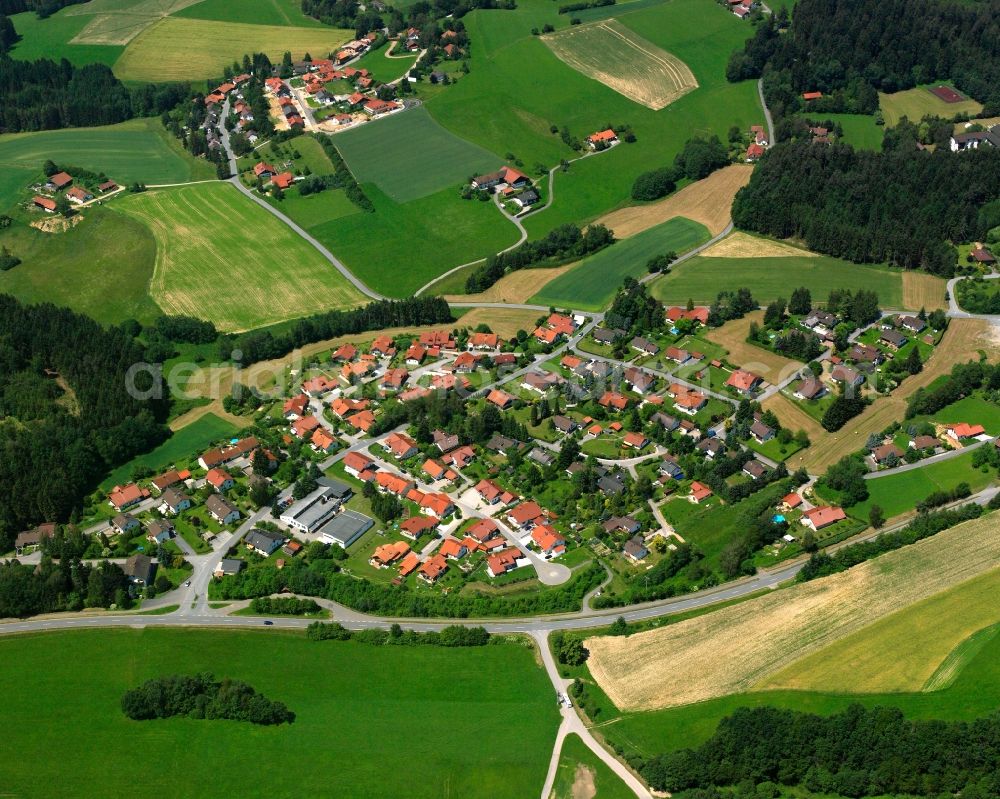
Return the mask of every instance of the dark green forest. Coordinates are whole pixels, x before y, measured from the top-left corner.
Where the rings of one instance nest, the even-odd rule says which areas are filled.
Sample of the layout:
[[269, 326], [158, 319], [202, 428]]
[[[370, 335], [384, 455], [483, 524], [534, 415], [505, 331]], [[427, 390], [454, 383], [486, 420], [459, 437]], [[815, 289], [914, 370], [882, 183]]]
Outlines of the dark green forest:
[[942, 2], [938, 0], [800, 0], [795, 6], [790, 33], [781, 33], [782, 21], [768, 16], [742, 50], [734, 53], [727, 68], [727, 78], [734, 80], [763, 77], [767, 102], [777, 119], [805, 109], [802, 92], [821, 91], [825, 97], [809, 102], [808, 109], [817, 113], [848, 112], [873, 114], [878, 104], [877, 91], [890, 93], [937, 81], [952, 81], [957, 88], [983, 103], [988, 116], [1000, 110], [1000, 0], [986, 0], [976, 3]]
[[[9, 550], [16, 533], [41, 521], [65, 521], [110, 469], [153, 447], [166, 437], [167, 399], [135, 399], [126, 389], [129, 368], [145, 359], [142, 346], [121, 328], [104, 328], [90, 318], [50, 304], [24, 305], [9, 295], [0, 295], [0, 512], [0, 549]], [[137, 389], [149, 388], [152, 377], [142, 372], [134, 378]]]
[[856, 262], [883, 262], [908, 269], [922, 269], [940, 276], [952, 276], [959, 254], [949, 242], [971, 241], [986, 235], [990, 221], [981, 209], [990, 201], [1000, 196], [1000, 150], [990, 147], [959, 153], [938, 150], [932, 153], [904, 147], [880, 153], [858, 150], [842, 144], [822, 145], [798, 142], [776, 146], [759, 162], [748, 185], [736, 195], [732, 209], [734, 223], [740, 228], [782, 238], [802, 238], [810, 249]]

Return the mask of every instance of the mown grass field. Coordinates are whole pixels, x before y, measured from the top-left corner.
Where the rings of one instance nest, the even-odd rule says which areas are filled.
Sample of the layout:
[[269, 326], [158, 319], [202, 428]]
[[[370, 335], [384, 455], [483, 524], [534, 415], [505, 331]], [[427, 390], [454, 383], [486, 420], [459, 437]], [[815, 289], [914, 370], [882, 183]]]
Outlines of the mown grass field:
[[61, 165], [74, 166], [97, 172], [103, 171], [122, 185], [137, 181], [153, 184], [182, 182], [215, 178], [215, 170], [205, 160], [192, 158], [166, 131], [158, 119], [147, 118], [133, 120], [110, 126], [8, 134], [0, 136], [0, 204], [4, 210], [21, 198], [30, 199], [29, 185], [33, 180], [42, 178], [42, 164], [50, 159]]
[[764, 121], [753, 81], [730, 85], [724, 78], [727, 58], [753, 31], [711, 0], [678, 0], [653, 6], [637, 3], [599, 9], [599, 14], [586, 19], [614, 16], [619, 23], [689, 66], [700, 87], [658, 112], [644, 107], [562, 63], [529, 29], [550, 23], [561, 29], [569, 25], [569, 15], [557, 15], [549, 0], [523, 0], [514, 12], [499, 14], [476, 10], [463, 19], [475, 46], [471, 52], [471, 71], [458, 84], [428, 101], [427, 108], [446, 128], [496, 153], [515, 153], [531, 172], [537, 162], [551, 167], [575, 154], [550, 129], [551, 124], [566, 128], [581, 138], [610, 124], [631, 124], [638, 141], [579, 162], [555, 178], [555, 204], [542, 214], [528, 216], [525, 223], [532, 237], [538, 237], [561, 224], [586, 222], [630, 202], [629, 191], [636, 175], [655, 166], [668, 164], [690, 136], [716, 133], [723, 138], [733, 123], [742, 129]]
[[582, 74], [595, 80], [632, 100], [653, 110], [660, 110], [698, 86], [697, 82], [688, 66], [671, 54], [657, 47], [614, 19], [610, 19], [573, 27], [542, 37], [545, 43], [559, 59]]
[[708, 230], [701, 224], [682, 217], [676, 217], [625, 240], [620, 241], [585, 259], [577, 266], [548, 283], [530, 301], [534, 303], [593, 310], [604, 308], [627, 276], [638, 277], [646, 273], [646, 264], [650, 258], [671, 250], [680, 254], [711, 238]]
[[602, 711], [597, 718], [600, 725], [595, 731], [611, 742], [648, 757], [661, 752], [697, 746], [712, 735], [721, 719], [740, 707], [774, 706], [827, 715], [843, 710], [853, 702], [869, 706], [892, 706], [900, 708], [908, 717], [921, 719], [970, 720], [987, 715], [1000, 708], [1000, 636], [995, 635], [966, 657], [953, 682], [943, 689], [930, 692], [853, 693], [848, 683], [842, 689], [826, 693], [803, 690], [772, 690], [735, 694], [687, 706], [651, 712], [619, 713], [610, 702], [597, 691]]
[[138, 456], [114, 470], [101, 484], [101, 490], [107, 490], [117, 484], [128, 482], [134, 469], [141, 466], [159, 472], [179, 462], [187, 461], [198, 456], [214, 442], [232, 436], [238, 432], [236, 427], [227, 421], [211, 413], [207, 413], [182, 429], [175, 432], [164, 442], [149, 452]]
[[185, 18], [211, 20], [261, 25], [303, 27], [320, 27], [324, 25], [316, 19], [303, 14], [299, 0], [202, 0], [176, 12], [174, 16]]
[[865, 520], [872, 505], [880, 505], [887, 518], [912, 510], [917, 503], [936, 491], [951, 490], [961, 483], [968, 483], [974, 492], [980, 490], [993, 482], [993, 473], [988, 469], [973, 469], [972, 464], [973, 452], [908, 471], [868, 480], [869, 498], [863, 502], [848, 508], [849, 513]]
[[11, 57], [21, 60], [36, 60], [44, 58], [65, 57], [77, 67], [90, 63], [101, 63], [112, 66], [124, 50], [122, 45], [94, 44], [70, 44], [91, 21], [91, 17], [70, 13], [74, 7], [68, 7], [61, 10], [46, 19], [39, 19], [34, 11], [23, 12], [10, 17], [20, 38], [11, 51]]
[[[931, 93], [926, 85], [891, 94], [879, 93], [879, 103], [887, 127], [895, 126], [904, 115], [912, 122], [918, 122], [926, 115], [934, 115], [949, 119], [960, 113], [977, 114], [982, 110], [982, 105], [975, 100], [969, 99], [954, 103], [947, 103]], [[931, 87], [943, 84], [935, 83]]]
[[[1000, 569], [995, 569], [890, 616], [814, 654], [800, 660], [762, 681], [758, 689], [784, 689], [858, 693], [917, 692], [936, 686], [941, 687], [955, 677], [967, 662], [967, 647], [961, 645], [977, 632], [1000, 622], [1000, 605], [996, 601], [1000, 585]], [[951, 654], [960, 647], [957, 656]]]
[[[454, 189], [448, 189], [402, 204], [395, 202], [372, 184], [364, 184], [364, 190], [375, 206], [375, 214], [361, 213], [331, 219], [308, 228], [309, 232], [335, 253], [358, 277], [375, 290], [393, 297], [405, 297], [454, 266], [476, 260], [514, 244], [519, 237], [516, 228], [500, 214], [492, 203], [460, 200]], [[294, 206], [289, 214], [295, 218]]]
[[[464, 650], [429, 647], [373, 647], [352, 642], [312, 642], [299, 633], [149, 629], [75, 632], [6, 637], [0, 643], [7, 674], [18, 683], [0, 711], [8, 743], [19, 756], [4, 763], [4, 790], [15, 795], [34, 795], [39, 787], [39, 767], [63, 797], [90, 797], [96, 792], [111, 796], [135, 792], [136, 753], [144, 752], [167, 766], [143, 769], [142, 794], [153, 798], [224, 792], [243, 797], [304, 796], [405, 796], [420, 799], [484, 796], [514, 799], [537, 794], [543, 783], [559, 718], [548, 681], [529, 649], [514, 644]], [[156, 676], [204, 672], [246, 681], [267, 696], [285, 702], [297, 717], [291, 725], [260, 727], [238, 722], [172, 719], [133, 723], [122, 714], [119, 702], [124, 691]], [[52, 754], [51, 735], [55, 727], [64, 732], [57, 757]]]
[[492, 152], [462, 139], [445, 129], [433, 119], [424, 107], [420, 106], [358, 127], [336, 135], [334, 141], [359, 183], [375, 183], [386, 195], [396, 202], [403, 203], [424, 197], [451, 186], [455, 187], [456, 201], [459, 187], [469, 176], [497, 170], [504, 161]]
[[132, 195], [120, 201], [116, 208], [149, 226], [157, 242], [156, 264], [149, 292], [164, 311], [212, 319], [221, 330], [245, 330], [320, 311], [355, 306], [364, 299], [313, 247], [269, 213], [241, 195], [233, 186], [223, 183], [209, 183]]
[[697, 305], [713, 302], [720, 291], [744, 287], [751, 288], [754, 299], [763, 305], [780, 296], [787, 298], [795, 287], [805, 286], [810, 289], [814, 302], [825, 303], [830, 290], [842, 288], [871, 290], [877, 293], [881, 304], [886, 307], [900, 307], [902, 300], [902, 274], [883, 267], [855, 264], [827, 256], [805, 257], [723, 258], [696, 256], [651, 283], [651, 293], [659, 299], [672, 304], [684, 304], [690, 297]]
[[93, 208], [84, 212], [82, 222], [63, 233], [44, 233], [20, 221], [0, 233], [0, 244], [22, 259], [22, 263], [8, 271], [0, 272], [0, 291], [11, 294], [26, 302], [50, 302], [84, 313], [105, 324], [115, 324], [131, 318], [150, 323], [161, 312], [149, 295], [148, 290], [156, 255], [156, 242], [147, 228], [139, 222], [108, 209]]
[[588, 638], [585, 643], [591, 654], [588, 663], [593, 676], [615, 705], [625, 710], [652, 710], [688, 704], [745, 692], [787, 666], [920, 601], [995, 569], [1000, 549], [1000, 521], [995, 514], [963, 524], [830, 577], [801, 584], [689, 620], [628, 637]]
[[634, 795], [613, 771], [590, 750], [576, 734], [570, 734], [564, 739], [558, 770], [550, 799], [590, 799], [594, 797], [601, 799], [631, 799]]
[[280, 25], [250, 25], [234, 22], [166, 17], [145, 29], [134, 38], [114, 65], [115, 74], [123, 80], [160, 82], [209, 79], [220, 76], [224, 67], [242, 59], [243, 55], [254, 52], [264, 52], [276, 63], [280, 62], [283, 52], [291, 51], [293, 58], [300, 58], [307, 52], [317, 58], [323, 57], [353, 36], [353, 31], [322, 27], [291, 27]]

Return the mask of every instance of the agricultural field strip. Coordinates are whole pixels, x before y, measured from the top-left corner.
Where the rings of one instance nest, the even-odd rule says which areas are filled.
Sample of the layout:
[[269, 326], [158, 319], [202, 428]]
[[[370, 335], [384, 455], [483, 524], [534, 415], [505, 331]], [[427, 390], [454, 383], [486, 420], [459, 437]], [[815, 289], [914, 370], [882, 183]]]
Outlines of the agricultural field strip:
[[[599, 82], [631, 100], [654, 110], [660, 110], [699, 86], [689, 67], [676, 57], [646, 40], [630, 29], [612, 19], [562, 31], [542, 38], [544, 42], [557, 58], [580, 73]], [[621, 69], [626, 65], [635, 68], [629, 71]]]
[[1000, 522], [990, 516], [962, 525], [839, 574], [800, 585], [654, 631], [629, 636], [589, 638], [585, 643], [591, 653], [589, 663], [592, 674], [617, 707], [627, 710], [655, 709], [681, 705], [744, 691], [793, 662], [914, 603], [995, 568], [1000, 552]]

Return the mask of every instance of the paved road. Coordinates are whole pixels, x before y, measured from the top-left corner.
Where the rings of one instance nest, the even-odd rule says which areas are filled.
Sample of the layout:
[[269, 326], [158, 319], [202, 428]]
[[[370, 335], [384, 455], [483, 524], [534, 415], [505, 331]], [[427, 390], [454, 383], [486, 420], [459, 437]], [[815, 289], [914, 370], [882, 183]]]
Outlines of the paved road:
[[763, 80], [759, 79], [757, 83], [757, 89], [759, 98], [765, 117], [768, 133], [768, 140], [769, 146], [773, 146], [775, 139], [774, 125], [771, 113], [765, 101], [763, 89]]
[[[231, 147], [229, 132], [221, 123], [218, 128], [223, 146], [229, 159], [229, 165], [232, 176], [229, 180], [239, 191], [280, 220], [311, 245], [354, 286], [363, 294], [372, 299], [379, 300], [387, 298], [370, 288], [356, 276], [322, 244], [287, 216], [260, 197], [257, 193], [244, 186], [239, 177], [236, 157]], [[220, 119], [228, 118], [230, 101], [228, 97], [224, 103]]]

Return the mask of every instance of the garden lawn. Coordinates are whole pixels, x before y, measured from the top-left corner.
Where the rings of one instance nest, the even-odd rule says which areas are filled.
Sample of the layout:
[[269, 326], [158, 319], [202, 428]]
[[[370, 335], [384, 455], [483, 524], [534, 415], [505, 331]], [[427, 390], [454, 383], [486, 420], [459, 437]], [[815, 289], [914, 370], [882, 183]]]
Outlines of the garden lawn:
[[[0, 715], [9, 743], [21, 756], [4, 764], [4, 790], [19, 796], [37, 792], [41, 762], [45, 780], [58, 785], [60, 797], [93, 796], [96, 784], [106, 796], [135, 792], [135, 751], [155, 752], [170, 768], [149, 769], [143, 776], [143, 796], [169, 797], [216, 792], [219, 786], [239, 797], [308, 796], [405, 796], [417, 799], [446, 796], [516, 798], [537, 794], [544, 779], [559, 718], [549, 682], [529, 648], [517, 645], [456, 649], [432, 647], [376, 647], [354, 642], [311, 642], [301, 633], [147, 629], [74, 632], [5, 637], [0, 644], [8, 675], [21, 687], [6, 699]], [[182, 718], [138, 722], [127, 719], [119, 709], [122, 693], [153, 677], [202, 672], [245, 681], [269, 698], [282, 701], [297, 715], [294, 723], [277, 727]], [[309, 767], [281, 767], [281, 754], [297, 752], [308, 758]], [[51, 754], [51, 730], [57, 727], [66, 733], [57, 758]], [[488, 747], [460, 745], [471, 740], [490, 740]], [[248, 757], [250, 751], [269, 752], [272, 756]]]
[[[386, 57], [392, 43], [388, 43], [378, 49], [365, 54], [356, 62], [351, 65], [358, 69], [368, 69], [376, 81], [383, 82], [389, 82], [399, 79], [416, 62], [417, 54], [410, 56]], [[446, 67], [449, 63], [457, 62], [445, 62]]]
[[917, 503], [935, 491], [950, 490], [964, 482], [969, 484], [974, 493], [993, 482], [993, 477], [990, 470], [974, 469], [971, 464], [973, 452], [908, 471], [868, 480], [869, 499], [849, 507], [850, 514], [865, 520], [872, 505], [880, 505], [887, 519], [913, 509]]
[[883, 307], [900, 307], [902, 300], [902, 273], [881, 266], [861, 265], [825, 256], [807, 257], [729, 258], [695, 256], [651, 283], [651, 291], [654, 297], [673, 304], [684, 303], [689, 299], [701, 304], [708, 304], [714, 301], [720, 291], [748, 287], [758, 303], [765, 304], [779, 297], [788, 298], [792, 290], [800, 286], [809, 288], [815, 303], [824, 304], [831, 290], [845, 288], [875, 290]]
[[318, 251], [276, 218], [225, 183], [211, 183], [137, 194], [123, 199], [115, 207], [148, 225], [157, 241], [156, 265], [149, 292], [165, 312], [211, 319], [220, 330], [244, 330], [332, 309], [354, 307], [364, 298]]
[[455, 202], [462, 202], [458, 197], [458, 186], [473, 175], [497, 170], [503, 163], [500, 157], [484, 148], [471, 143], [448, 131], [434, 120], [424, 107], [420, 106], [357, 127], [336, 135], [335, 143], [357, 180], [362, 183], [374, 183], [394, 201], [402, 203], [425, 197], [453, 185]]
[[144, 29], [129, 44], [114, 66], [115, 73], [121, 80], [158, 82], [177, 81], [195, 81], [221, 77], [223, 69], [242, 59], [243, 55], [255, 52], [265, 52], [274, 63], [279, 63], [284, 51], [290, 51], [294, 60], [308, 52], [316, 58], [323, 57], [354, 36], [353, 31], [322, 26], [292, 27], [277, 25], [251, 25], [234, 22], [166, 17]]
[[[515, 12], [474, 11], [463, 18], [471, 40], [470, 73], [426, 102], [428, 111], [448, 129], [498, 154], [513, 153], [533, 175], [537, 164], [552, 167], [578, 155], [550, 131], [553, 124], [580, 139], [609, 125], [628, 124], [635, 130], [636, 141], [572, 164], [567, 171], [555, 174], [554, 204], [542, 213], [529, 214], [524, 223], [533, 239], [564, 223], [583, 223], [630, 202], [630, 189], [637, 174], [657, 166], [670, 164], [688, 137], [717, 134], [724, 140], [731, 124], [743, 130], [764, 121], [753, 80], [730, 85], [724, 77], [729, 54], [740, 47], [753, 31], [711, 0], [680, 0], [659, 4], [631, 3], [579, 14], [557, 15], [549, 0], [519, 0]], [[530, 35], [531, 28], [551, 23], [558, 29], [568, 27], [573, 15], [589, 20], [614, 16], [621, 24], [687, 64], [700, 86], [658, 113], [579, 73], [558, 59], [540, 38]]]
[[[500, 214], [493, 204], [459, 199], [456, 191], [448, 189], [401, 205], [383, 193], [373, 184], [366, 184], [363, 189], [375, 206], [375, 214], [353, 214], [309, 227], [308, 231], [332, 251], [362, 280], [374, 290], [392, 297], [406, 297], [454, 266], [472, 261], [510, 246], [519, 239], [516, 228]], [[293, 205], [290, 215], [296, 219]]]
[[79, 167], [95, 172], [103, 172], [121, 185], [137, 181], [150, 184], [182, 182], [215, 178], [215, 171], [205, 160], [192, 158], [166, 131], [158, 119], [144, 118], [102, 127], [69, 129], [0, 135], [0, 210], [8, 208], [20, 199], [30, 200], [30, 183], [43, 177], [42, 166], [46, 160], [52, 160], [61, 166]]
[[630, 238], [622, 240], [583, 260], [579, 265], [548, 283], [529, 301], [536, 304], [550, 305], [588, 310], [598, 310], [607, 306], [626, 276], [639, 277], [646, 272], [646, 264], [650, 258], [671, 250], [680, 254], [711, 238], [708, 230], [701, 224], [682, 217], [676, 217]]
[[195, 459], [214, 442], [233, 436], [239, 431], [233, 424], [211, 413], [207, 413], [188, 425], [175, 432], [164, 442], [149, 452], [138, 456], [114, 470], [101, 484], [101, 490], [107, 490], [115, 485], [130, 482], [132, 471], [141, 466], [159, 472], [175, 464], [188, 462]]
[[23, 261], [20, 265], [0, 274], [0, 291], [11, 294], [26, 302], [51, 302], [88, 315], [104, 324], [116, 324], [131, 318], [148, 323], [162, 313], [147, 292], [156, 255], [156, 242], [147, 228], [141, 223], [107, 208], [95, 208], [84, 210], [82, 222], [62, 233], [44, 233], [18, 220], [9, 228], [0, 231], [0, 243]]

